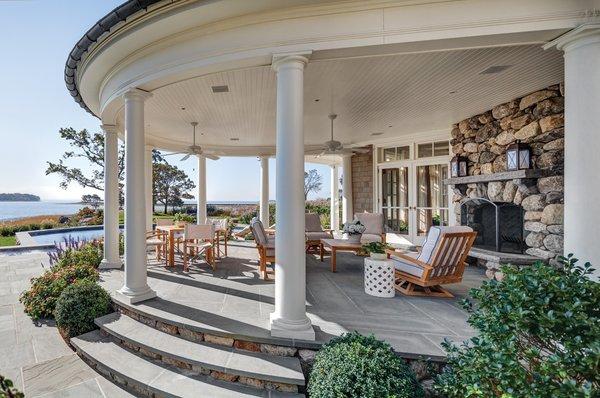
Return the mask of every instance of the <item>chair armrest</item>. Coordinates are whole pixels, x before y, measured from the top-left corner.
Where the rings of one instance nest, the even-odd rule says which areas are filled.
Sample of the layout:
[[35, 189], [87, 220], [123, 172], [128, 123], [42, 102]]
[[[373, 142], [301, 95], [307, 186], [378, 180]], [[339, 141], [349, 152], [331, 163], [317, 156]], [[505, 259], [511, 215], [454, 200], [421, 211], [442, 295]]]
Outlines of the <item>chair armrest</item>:
[[274, 235], [275, 233], [275, 229], [270, 228], [266, 228], [265, 231], [266, 234], [270, 235]]
[[424, 269], [432, 268], [430, 265], [415, 258], [396, 251], [392, 249], [388, 249], [387, 248], [386, 253], [389, 259], [391, 255], [399, 258], [414, 265]]

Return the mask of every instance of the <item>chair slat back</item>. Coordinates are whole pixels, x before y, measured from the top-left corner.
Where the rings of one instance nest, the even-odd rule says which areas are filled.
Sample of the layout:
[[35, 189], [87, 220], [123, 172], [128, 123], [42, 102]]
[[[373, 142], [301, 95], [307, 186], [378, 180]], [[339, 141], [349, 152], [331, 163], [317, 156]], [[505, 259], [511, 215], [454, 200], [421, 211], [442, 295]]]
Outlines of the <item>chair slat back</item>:
[[190, 239], [207, 240], [214, 240], [215, 228], [213, 224], [186, 224], [184, 228], [184, 236], [186, 240]]
[[250, 227], [251, 230], [255, 240], [258, 245], [265, 245], [267, 241], [267, 236], [262, 223], [259, 219], [255, 217], [251, 220]]
[[457, 233], [442, 233], [440, 240], [434, 253], [430, 265], [434, 268], [429, 275], [430, 278], [443, 277], [457, 275], [462, 275], [464, 268], [464, 263], [475, 238], [477, 232], [461, 232]]
[[323, 231], [319, 215], [315, 213], [305, 213], [305, 232], [323, 232]]

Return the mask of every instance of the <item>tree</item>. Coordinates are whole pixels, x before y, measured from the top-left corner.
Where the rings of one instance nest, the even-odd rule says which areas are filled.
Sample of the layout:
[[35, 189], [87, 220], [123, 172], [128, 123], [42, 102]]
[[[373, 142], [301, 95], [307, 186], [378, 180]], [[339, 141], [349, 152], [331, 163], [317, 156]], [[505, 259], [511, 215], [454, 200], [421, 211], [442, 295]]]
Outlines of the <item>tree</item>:
[[307, 199], [310, 192], [315, 192], [315, 193], [320, 191], [322, 187], [322, 177], [315, 168], [304, 173], [304, 192], [305, 200]]
[[191, 199], [194, 197], [188, 192], [195, 188], [195, 184], [189, 178], [184, 171], [175, 166], [169, 164], [165, 162], [153, 163], [153, 179], [154, 183], [153, 190], [154, 202], [164, 205], [164, 212], [166, 213], [169, 205], [182, 205], [182, 199]]
[[102, 201], [102, 200], [99, 195], [95, 194], [86, 194], [81, 197], [81, 202], [85, 204], [87, 204], [91, 206], [96, 210], [99, 206]]
[[[104, 135], [100, 133], [90, 133], [85, 129], [78, 131], [70, 127], [60, 129], [59, 134], [62, 139], [66, 140], [69, 146], [75, 149], [64, 153], [57, 163], [47, 162], [48, 166], [46, 170], [46, 175], [53, 174], [58, 174], [62, 179], [59, 185], [62, 189], [67, 189], [69, 185], [73, 182], [78, 184], [84, 188], [91, 188], [102, 192], [104, 188]], [[120, 190], [120, 203], [124, 202], [123, 190], [124, 168], [125, 163], [124, 158], [125, 153], [124, 145], [120, 144], [118, 152], [118, 175]], [[79, 168], [67, 164], [68, 160], [78, 158], [85, 159], [90, 166], [90, 171], [86, 173]], [[166, 162], [158, 150], [153, 150], [153, 163]]]

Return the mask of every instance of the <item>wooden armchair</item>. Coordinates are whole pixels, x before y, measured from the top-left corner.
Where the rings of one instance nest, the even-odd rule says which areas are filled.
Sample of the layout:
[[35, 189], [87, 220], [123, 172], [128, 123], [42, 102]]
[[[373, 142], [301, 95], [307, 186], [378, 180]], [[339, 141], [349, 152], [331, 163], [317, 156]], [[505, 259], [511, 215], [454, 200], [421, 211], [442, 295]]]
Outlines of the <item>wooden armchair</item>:
[[165, 265], [167, 262], [167, 233], [162, 231], [153, 230], [146, 232], [146, 248], [155, 248], [156, 252], [156, 260], [160, 261], [163, 256], [165, 260]]
[[216, 268], [214, 250], [215, 228], [213, 224], [203, 224], [199, 225], [193, 224], [186, 224], [184, 228], [183, 243], [183, 269], [186, 273], [189, 270], [188, 259], [191, 255], [190, 262], [197, 258], [202, 254], [204, 254], [207, 262], [214, 271]]
[[333, 234], [331, 229], [324, 229], [322, 228], [319, 215], [315, 213], [305, 213], [305, 229], [306, 251], [308, 252], [314, 248], [320, 248], [321, 244], [321, 239], [333, 239]]
[[461, 282], [465, 266], [465, 261], [477, 234], [471, 228], [464, 226], [454, 227], [431, 227], [426, 241], [417, 257], [412, 256], [391, 250], [387, 250], [388, 258], [394, 261], [395, 271], [395, 289], [406, 295], [413, 296], [454, 297], [451, 293], [445, 289], [441, 285]]
[[274, 265], [275, 261], [275, 239], [267, 234], [261, 221], [256, 217], [250, 222], [250, 227], [255, 240], [259, 255], [259, 271], [264, 281], [269, 279], [268, 273], [274, 273], [274, 271], [267, 271], [266, 267], [267, 263]]

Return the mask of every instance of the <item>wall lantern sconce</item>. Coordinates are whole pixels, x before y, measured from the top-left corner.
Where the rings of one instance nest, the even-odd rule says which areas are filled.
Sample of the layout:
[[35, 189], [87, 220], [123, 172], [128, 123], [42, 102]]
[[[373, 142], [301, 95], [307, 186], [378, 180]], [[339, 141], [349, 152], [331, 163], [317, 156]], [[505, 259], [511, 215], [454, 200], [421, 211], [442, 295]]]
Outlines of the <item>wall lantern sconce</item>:
[[467, 158], [463, 157], [456, 155], [458, 156], [454, 156], [451, 160], [451, 177], [453, 178], [458, 177], [462, 177], [467, 176]]
[[506, 152], [507, 158], [507, 171], [513, 171], [531, 168], [531, 150], [530, 146], [517, 140], [516, 143], [509, 145]]

